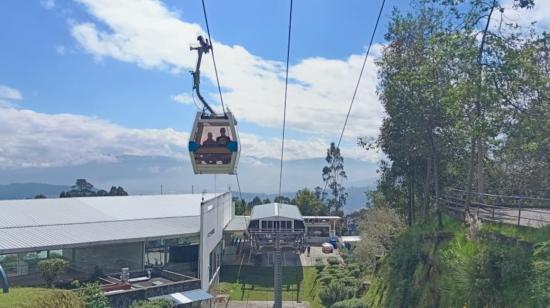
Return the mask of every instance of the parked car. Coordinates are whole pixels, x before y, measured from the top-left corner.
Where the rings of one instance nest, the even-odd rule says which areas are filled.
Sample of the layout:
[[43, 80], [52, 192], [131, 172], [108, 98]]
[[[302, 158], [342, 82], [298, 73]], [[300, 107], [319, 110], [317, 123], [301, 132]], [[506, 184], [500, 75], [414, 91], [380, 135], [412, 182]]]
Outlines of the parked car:
[[322, 244], [322, 252], [325, 253], [332, 253], [334, 249], [334, 246], [330, 243], [325, 242], [325, 243]]

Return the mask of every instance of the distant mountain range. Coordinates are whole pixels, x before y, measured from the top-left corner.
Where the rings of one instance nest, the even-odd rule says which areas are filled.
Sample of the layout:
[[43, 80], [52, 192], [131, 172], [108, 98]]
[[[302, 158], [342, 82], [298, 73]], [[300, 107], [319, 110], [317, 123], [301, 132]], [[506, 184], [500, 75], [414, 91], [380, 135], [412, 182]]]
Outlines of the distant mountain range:
[[[72, 186], [64, 185], [56, 185], [40, 183], [11, 183], [13, 184], [0, 185], [0, 200], [25, 199], [30, 199], [39, 194], [43, 194], [48, 198], [58, 198], [61, 192], [70, 190]], [[364, 207], [366, 202], [365, 192], [366, 192], [372, 189], [368, 187], [350, 187], [346, 189], [348, 193], [347, 205], [344, 207], [346, 214], [360, 209]], [[249, 203], [256, 195], [263, 200], [269, 198], [272, 202], [278, 194], [242, 192], [242, 197]], [[295, 195], [295, 192], [284, 192], [284, 196], [292, 199]], [[239, 191], [233, 191], [234, 196], [239, 196]]]
[[49, 198], [55, 198], [59, 197], [60, 193], [64, 191], [70, 190], [70, 186], [60, 185], [56, 185], [40, 183], [14, 183], [6, 185], [0, 185], [0, 200], [19, 199], [23, 199], [34, 198], [37, 194], [42, 194]]
[[[21, 168], [13, 169], [0, 168], [0, 199], [12, 199], [31, 198], [41, 193], [49, 197], [57, 197], [61, 191], [65, 191], [79, 178], [84, 178], [96, 187], [107, 188], [114, 186], [121, 186], [131, 195], [148, 195], [164, 193], [168, 194], [198, 192], [228, 191], [226, 190], [238, 191], [236, 177], [232, 175], [194, 175], [188, 160], [165, 157], [135, 156], [122, 156], [111, 162], [99, 162], [73, 166]], [[242, 156], [239, 166], [239, 178], [241, 191], [249, 193], [252, 198], [256, 195], [264, 195], [272, 200], [277, 189], [279, 176], [279, 161], [274, 159], [264, 159]], [[285, 161], [283, 172], [283, 189], [289, 197], [293, 197], [296, 191], [305, 187], [312, 188], [323, 185], [321, 178], [321, 169], [327, 164], [323, 158], [314, 159], [294, 160]], [[363, 192], [374, 186], [378, 177], [376, 173], [377, 163], [350, 159], [345, 159], [345, 168], [349, 180], [344, 184], [348, 189], [349, 196], [346, 212], [364, 206], [365, 200]], [[43, 184], [39, 183], [51, 183], [57, 185]]]

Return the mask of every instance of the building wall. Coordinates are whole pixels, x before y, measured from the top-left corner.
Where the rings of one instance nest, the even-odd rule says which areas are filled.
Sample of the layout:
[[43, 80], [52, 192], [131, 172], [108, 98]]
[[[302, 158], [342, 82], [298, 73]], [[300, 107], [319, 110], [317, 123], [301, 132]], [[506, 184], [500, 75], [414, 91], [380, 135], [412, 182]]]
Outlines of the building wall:
[[[220, 244], [223, 251], [223, 230], [232, 218], [232, 200], [231, 193], [226, 193], [206, 201], [201, 206], [200, 261], [200, 270], [201, 288], [207, 292], [212, 283], [216, 281], [219, 274], [219, 270], [221, 263], [210, 259], [219, 257], [217, 253], [211, 254]], [[211, 268], [212, 263], [216, 268]]]

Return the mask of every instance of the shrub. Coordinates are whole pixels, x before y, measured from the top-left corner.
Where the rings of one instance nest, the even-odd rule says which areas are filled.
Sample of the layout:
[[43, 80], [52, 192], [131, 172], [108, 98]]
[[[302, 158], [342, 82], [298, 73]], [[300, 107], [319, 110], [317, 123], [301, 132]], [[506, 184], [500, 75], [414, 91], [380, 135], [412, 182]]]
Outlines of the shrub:
[[64, 290], [55, 290], [37, 298], [31, 305], [25, 306], [29, 308], [33, 307], [48, 308], [85, 308], [84, 304], [80, 298], [73, 292]]
[[540, 307], [546, 307], [550, 306], [550, 241], [548, 242], [544, 242], [537, 245], [534, 250], [532, 264], [533, 268], [534, 280], [532, 284], [532, 291], [534, 299]]
[[55, 281], [60, 274], [64, 272], [69, 263], [65, 260], [60, 258], [51, 258], [38, 262], [38, 269], [46, 283], [48, 287], [52, 287]]
[[171, 308], [174, 306], [173, 303], [168, 300], [164, 299], [159, 299], [155, 300], [143, 300], [135, 302], [131, 305], [131, 308]]
[[104, 294], [100, 287], [99, 283], [86, 283], [81, 287], [83, 288], [78, 291], [78, 295], [82, 300], [85, 304], [85, 308], [109, 308], [110, 306], [108, 298]]
[[338, 281], [332, 281], [329, 285], [322, 288], [319, 293], [319, 297], [324, 305], [325, 307], [329, 307], [333, 304], [337, 302], [345, 300], [354, 297], [357, 292], [357, 288], [353, 286], [346, 286], [343, 282], [336, 280]]
[[361, 299], [355, 298], [337, 302], [330, 307], [332, 308], [368, 308], [367, 304]]
[[340, 264], [340, 262], [337, 257], [333, 256], [332, 256], [328, 258], [327, 257], [327, 261], [329, 265], [336, 265]]

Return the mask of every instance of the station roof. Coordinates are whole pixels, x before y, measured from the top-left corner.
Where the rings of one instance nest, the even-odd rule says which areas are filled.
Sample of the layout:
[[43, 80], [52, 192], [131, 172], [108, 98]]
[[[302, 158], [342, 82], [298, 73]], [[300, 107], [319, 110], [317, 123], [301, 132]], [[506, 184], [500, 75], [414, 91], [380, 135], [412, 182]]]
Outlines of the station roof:
[[225, 228], [224, 231], [229, 232], [243, 232], [247, 230], [248, 223], [250, 220], [250, 216], [234, 216]]
[[288, 204], [278, 203], [271, 203], [265, 204], [257, 205], [253, 207], [250, 219], [253, 220], [275, 218], [279, 217], [298, 220], [304, 220], [297, 206]]
[[[57, 249], [96, 244], [104, 244], [137, 241], [148, 238], [172, 237], [190, 234], [198, 234], [200, 230], [200, 205], [203, 199], [203, 194], [132, 196], [100, 197], [45, 199], [11, 200], [0, 201], [0, 254], [33, 250]], [[204, 200], [215, 198], [215, 194], [204, 194]]]

